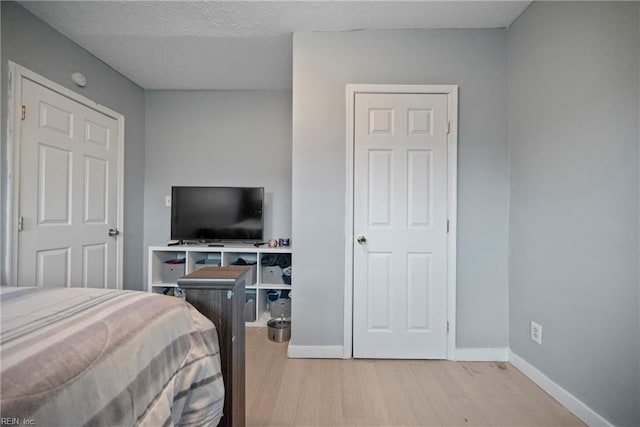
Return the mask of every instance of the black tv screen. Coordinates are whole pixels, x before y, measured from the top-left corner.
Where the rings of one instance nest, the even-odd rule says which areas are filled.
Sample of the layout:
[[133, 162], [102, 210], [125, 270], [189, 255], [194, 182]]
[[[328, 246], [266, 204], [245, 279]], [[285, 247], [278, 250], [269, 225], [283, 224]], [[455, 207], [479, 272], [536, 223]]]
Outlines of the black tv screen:
[[263, 237], [263, 203], [264, 189], [260, 187], [191, 187], [173, 186], [172, 191], [171, 230], [171, 240], [194, 240], [202, 242], [213, 241], [261, 241]]

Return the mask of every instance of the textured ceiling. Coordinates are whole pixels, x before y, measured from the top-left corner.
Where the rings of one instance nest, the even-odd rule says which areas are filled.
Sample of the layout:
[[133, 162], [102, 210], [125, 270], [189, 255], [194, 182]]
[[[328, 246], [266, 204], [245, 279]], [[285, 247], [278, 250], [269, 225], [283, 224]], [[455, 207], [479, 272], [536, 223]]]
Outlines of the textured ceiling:
[[143, 88], [150, 89], [291, 89], [292, 33], [307, 31], [344, 31], [364, 29], [480, 28], [506, 27], [528, 6], [529, 1], [229, 1], [21, 1], [23, 6]]

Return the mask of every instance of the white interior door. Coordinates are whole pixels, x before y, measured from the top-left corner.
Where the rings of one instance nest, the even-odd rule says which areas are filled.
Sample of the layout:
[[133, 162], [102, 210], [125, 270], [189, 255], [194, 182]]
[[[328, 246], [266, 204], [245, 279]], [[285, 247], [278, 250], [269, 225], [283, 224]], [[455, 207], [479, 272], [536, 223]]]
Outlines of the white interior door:
[[353, 357], [370, 358], [446, 358], [447, 342], [447, 94], [375, 94], [357, 93], [355, 97], [354, 134], [354, 240]]
[[19, 178], [19, 216], [21, 220], [18, 235], [17, 282], [19, 286], [57, 287], [62, 286], [112, 288], [118, 287], [118, 254], [117, 235], [110, 236], [110, 229], [117, 230], [118, 212], [119, 134], [117, 120], [86, 106], [29, 79], [23, 77], [21, 99], [25, 109], [20, 129]]

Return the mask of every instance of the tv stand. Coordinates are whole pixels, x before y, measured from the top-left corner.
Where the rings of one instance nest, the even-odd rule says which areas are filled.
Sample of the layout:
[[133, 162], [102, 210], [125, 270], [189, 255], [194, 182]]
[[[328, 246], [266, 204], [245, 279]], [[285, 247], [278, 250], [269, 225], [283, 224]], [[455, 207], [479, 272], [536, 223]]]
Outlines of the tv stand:
[[[266, 322], [271, 318], [268, 306], [268, 298], [267, 294], [271, 291], [290, 291], [293, 287], [282, 278], [283, 270], [278, 266], [262, 266], [262, 261], [275, 255], [288, 257], [292, 262], [292, 247], [269, 248], [264, 246], [256, 247], [254, 243], [245, 243], [219, 242], [190, 244], [183, 241], [183, 245], [176, 245], [156, 246], [148, 248], [148, 275], [147, 290], [156, 293], [170, 293], [176, 287], [178, 279], [203, 267], [209, 267], [216, 266], [227, 267], [239, 264], [250, 267], [252, 271], [245, 286], [247, 297], [255, 301], [255, 313], [251, 317], [257, 319], [252, 322], [247, 322], [247, 326], [266, 326]], [[288, 279], [295, 282], [294, 273]], [[247, 264], [238, 262], [242, 258]], [[207, 246], [211, 244], [218, 246]]]
[[208, 243], [205, 241], [183, 240], [179, 240], [177, 241], [172, 243], [168, 243], [167, 246], [200, 246], [205, 245]]
[[[207, 246], [209, 243], [209, 246], [218, 246], [213, 244], [217, 242], [215, 241], [212, 242], [192, 240], [179, 240], [173, 243], [169, 243], [165, 246]], [[219, 247], [224, 245], [220, 244]]]

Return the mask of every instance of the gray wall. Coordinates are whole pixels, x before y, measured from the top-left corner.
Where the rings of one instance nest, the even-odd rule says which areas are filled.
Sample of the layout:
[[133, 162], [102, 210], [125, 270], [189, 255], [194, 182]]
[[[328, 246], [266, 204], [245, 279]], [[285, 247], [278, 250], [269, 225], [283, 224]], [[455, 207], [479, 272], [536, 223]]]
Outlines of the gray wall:
[[[638, 3], [562, 3], [543, 2], [532, 4], [508, 30], [509, 125], [511, 185], [509, 266], [510, 328], [511, 349], [615, 425], [639, 425], [639, 302], [639, 155], [638, 148], [639, 32]], [[528, 338], [531, 319], [542, 325], [542, 347]]]
[[171, 185], [218, 186], [265, 186], [265, 238], [291, 237], [291, 91], [146, 91], [146, 156], [144, 197], [145, 201], [145, 248], [150, 245], [165, 245], [170, 239], [170, 208], [165, 207], [164, 197], [171, 194]]
[[344, 253], [346, 140], [345, 85], [350, 83], [443, 84], [458, 84], [460, 88], [459, 109], [458, 265], [457, 298], [457, 346], [466, 348], [507, 346], [507, 261], [508, 163], [506, 112], [506, 29], [482, 30], [362, 31], [335, 33], [294, 33], [293, 72], [293, 199], [292, 228], [295, 245], [295, 289], [293, 299], [292, 343], [296, 345], [343, 345]]
[[[8, 77], [8, 60], [13, 61], [43, 76], [125, 116], [125, 141], [124, 246], [124, 288], [129, 289], [143, 289], [142, 213], [143, 209], [142, 199], [144, 172], [144, 91], [139, 87], [14, 2], [2, 1], [1, 72], [2, 100], [7, 100]], [[6, 134], [7, 114], [6, 105], [2, 104], [1, 135], [2, 144], [1, 157], [2, 183], [2, 224], [6, 224], [7, 148]], [[88, 85], [84, 89], [77, 87], [69, 77], [74, 71], [80, 71], [87, 77]], [[7, 280], [3, 271], [3, 284]]]

